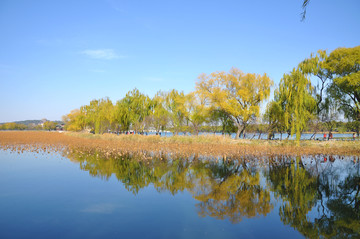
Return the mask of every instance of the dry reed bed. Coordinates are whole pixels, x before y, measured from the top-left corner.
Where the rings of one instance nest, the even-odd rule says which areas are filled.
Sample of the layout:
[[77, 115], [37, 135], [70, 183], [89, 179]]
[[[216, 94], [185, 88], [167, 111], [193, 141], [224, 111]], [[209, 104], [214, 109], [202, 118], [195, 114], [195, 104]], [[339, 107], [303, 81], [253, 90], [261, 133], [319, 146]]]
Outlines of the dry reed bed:
[[288, 155], [289, 156], [318, 155], [339, 155], [360, 156], [360, 146], [359, 142], [331, 142], [305, 141], [301, 143], [301, 146], [296, 146], [293, 141], [235, 140], [227, 137], [219, 136], [183, 136], [167, 137], [135, 135], [96, 135], [81, 133], [67, 133], [36, 131], [0, 131], [0, 149], [9, 149], [19, 152], [28, 151], [49, 153], [55, 151], [65, 152], [78, 151], [86, 153], [95, 153], [100, 155], [105, 158], [132, 154], [137, 156], [142, 159], [149, 159], [153, 156], [159, 157], [173, 155], [184, 158], [203, 156], [212, 157], [239, 158], [247, 156], [253, 156], [257, 158], [264, 158]]

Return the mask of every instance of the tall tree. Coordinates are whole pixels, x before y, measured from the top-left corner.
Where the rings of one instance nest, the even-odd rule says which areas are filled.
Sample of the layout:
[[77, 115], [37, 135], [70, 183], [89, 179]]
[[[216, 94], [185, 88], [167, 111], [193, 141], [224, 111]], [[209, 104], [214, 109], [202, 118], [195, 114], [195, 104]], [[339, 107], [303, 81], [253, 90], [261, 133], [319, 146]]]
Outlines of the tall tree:
[[329, 89], [329, 93], [333, 100], [338, 101], [340, 105], [340, 109], [344, 112], [346, 118], [355, 121], [360, 122], [360, 46], [352, 48], [339, 48], [330, 53], [327, 63], [327, 68], [333, 75], [333, 81]]
[[298, 69], [294, 69], [290, 74], [284, 74], [283, 78], [281, 79], [278, 92], [275, 93], [281, 103], [284, 110], [284, 119], [286, 127], [290, 130], [290, 134], [292, 135], [296, 134], [296, 139], [299, 144], [300, 140], [301, 134], [305, 128], [307, 123], [313, 116], [315, 109], [315, 99], [311, 96], [312, 88], [310, 80]]
[[69, 131], [80, 131], [85, 129], [86, 125], [85, 113], [82, 109], [84, 108], [82, 107], [81, 109], [77, 109], [73, 110], [68, 114], [63, 116], [62, 119], [62, 120], [65, 124], [65, 129]]
[[165, 130], [168, 124], [169, 119], [169, 115], [165, 105], [166, 97], [166, 93], [161, 91], [160, 91], [155, 94], [155, 95], [152, 100], [153, 102], [153, 106], [151, 114], [151, 124], [155, 129], [157, 133], [161, 130]]
[[259, 115], [260, 103], [269, 97], [270, 93], [270, 88], [273, 84], [273, 82], [266, 74], [262, 75], [254, 74], [245, 74], [236, 68], [232, 68], [229, 73], [223, 72], [214, 72], [209, 75], [203, 74], [198, 77], [200, 81], [196, 84], [196, 88], [200, 94], [202, 94], [209, 98], [214, 106], [219, 108], [229, 116], [237, 128], [236, 137], [237, 139], [243, 133], [250, 122]]
[[313, 90], [312, 92], [314, 97], [316, 101], [316, 114], [313, 118], [311, 122], [312, 128], [315, 131], [311, 138], [315, 136], [320, 127], [322, 120], [324, 120], [329, 123], [328, 119], [329, 113], [333, 108], [337, 104], [332, 104], [332, 101], [328, 100], [327, 90], [332, 81], [332, 73], [327, 69], [328, 53], [324, 50], [319, 50], [315, 55], [311, 53], [310, 57], [301, 62], [298, 66], [302, 73], [303, 73], [312, 79]]
[[312, 84], [313, 86], [313, 94], [316, 101], [316, 110], [318, 115], [324, 109], [325, 105], [322, 104], [326, 96], [326, 90], [331, 82], [332, 74], [327, 67], [328, 55], [325, 50], [319, 50], [315, 55], [311, 53], [310, 58], [306, 59], [299, 64], [299, 68], [304, 75], [312, 76], [316, 76], [316, 82]]
[[145, 128], [145, 118], [149, 115], [151, 111], [152, 105], [151, 99], [146, 95], [143, 94], [136, 88], [131, 91], [130, 90], [122, 100], [123, 103], [128, 107], [129, 113], [129, 119], [131, 123], [132, 127], [135, 131], [143, 131]]
[[81, 108], [84, 112], [87, 126], [97, 134], [100, 134], [105, 132], [112, 128], [113, 120], [113, 105], [110, 99], [108, 98], [105, 98], [97, 100], [92, 100], [89, 105], [87, 105]]
[[124, 99], [122, 99], [117, 101], [115, 106], [114, 113], [114, 118], [116, 125], [117, 130], [120, 131], [126, 131], [130, 130], [131, 121], [130, 117], [130, 113], [128, 107], [128, 106]]
[[182, 131], [185, 131], [184, 127], [185, 123], [186, 114], [187, 112], [185, 106], [185, 94], [182, 92], [178, 92], [177, 90], [173, 89], [173, 90], [166, 94], [165, 105], [167, 111], [169, 115], [169, 118], [172, 130], [175, 135]]
[[268, 123], [268, 130], [267, 128], [268, 134], [268, 138], [269, 140], [273, 136], [276, 131], [280, 133], [282, 135], [286, 128], [285, 125], [285, 113], [280, 102], [277, 100], [275, 95], [275, 100], [271, 101], [267, 106], [264, 116], [264, 120]]
[[205, 104], [204, 99], [200, 98], [195, 92], [190, 92], [192, 93], [187, 94], [185, 98], [185, 108], [187, 112], [186, 112], [185, 116], [190, 125], [190, 130], [193, 134], [198, 135], [200, 130], [200, 127], [207, 121], [208, 115], [208, 109]]

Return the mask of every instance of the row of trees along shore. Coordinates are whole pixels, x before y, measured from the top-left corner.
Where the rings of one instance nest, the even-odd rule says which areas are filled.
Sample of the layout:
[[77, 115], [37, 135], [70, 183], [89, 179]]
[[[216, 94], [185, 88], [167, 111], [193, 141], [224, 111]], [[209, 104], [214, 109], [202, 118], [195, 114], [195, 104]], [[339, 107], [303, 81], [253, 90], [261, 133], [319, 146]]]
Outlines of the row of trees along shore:
[[44, 123], [22, 123], [12, 122], [4, 123], [0, 124], [0, 130], [53, 130], [62, 129], [62, 122], [56, 121], [49, 121], [45, 119], [43, 122]]
[[197, 135], [201, 131], [230, 133], [236, 131], [236, 138], [242, 137], [247, 129], [255, 128], [258, 133], [266, 132], [270, 139], [275, 133], [295, 135], [298, 141], [303, 131], [311, 129], [315, 134], [325, 129], [331, 132], [336, 128], [340, 121], [345, 120], [348, 127], [359, 134], [360, 124], [360, 46], [352, 48], [339, 48], [329, 53], [324, 50], [320, 50], [301, 62], [288, 73], [284, 74], [279, 84], [274, 91], [274, 98], [268, 102], [264, 114], [260, 114], [260, 107], [269, 97], [273, 81], [266, 75], [244, 73], [234, 67], [228, 72], [216, 72], [209, 74], [201, 74], [198, 78], [194, 92], [188, 94], [174, 89], [168, 92], [158, 91], [152, 99], [137, 89], [128, 92], [125, 97], [113, 104], [110, 98], [96, 99], [63, 117], [67, 131], [81, 131], [87, 129], [98, 134], [111, 131], [116, 132], [133, 130], [137, 132], [141, 132], [151, 129], [158, 131], [171, 130], [175, 135], [181, 132]]

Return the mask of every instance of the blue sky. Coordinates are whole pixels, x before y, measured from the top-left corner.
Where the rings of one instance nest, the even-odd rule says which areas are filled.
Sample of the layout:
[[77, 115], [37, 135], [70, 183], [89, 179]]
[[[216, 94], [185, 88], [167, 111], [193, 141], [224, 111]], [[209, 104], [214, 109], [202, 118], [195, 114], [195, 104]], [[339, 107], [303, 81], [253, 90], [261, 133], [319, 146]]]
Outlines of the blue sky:
[[193, 91], [199, 74], [217, 71], [227, 71], [234, 66], [247, 73], [267, 73], [277, 85], [283, 74], [288, 72], [301, 61], [321, 48], [331, 51], [339, 47], [353, 47], [360, 44], [360, 0], [311, 0], [307, 10], [306, 21], [300, 22], [302, 0], [262, 1], [258, 0], [248, 1], [168, 1], [64, 0], [59, 1], [37, 0], [0, 0], [0, 90], [0, 122], [46, 118], [52, 120], [60, 120], [62, 116], [94, 99], [109, 97], [114, 103], [135, 87], [152, 97], [158, 90], [166, 91], [172, 89], [182, 90], [186, 93]]

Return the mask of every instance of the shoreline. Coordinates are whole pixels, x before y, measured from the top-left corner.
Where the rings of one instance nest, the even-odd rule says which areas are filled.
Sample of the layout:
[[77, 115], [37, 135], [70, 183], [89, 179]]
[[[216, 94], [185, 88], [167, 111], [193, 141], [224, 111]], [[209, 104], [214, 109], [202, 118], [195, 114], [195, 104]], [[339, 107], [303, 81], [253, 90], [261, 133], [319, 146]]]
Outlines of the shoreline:
[[326, 141], [308, 140], [300, 141], [300, 146], [296, 146], [296, 141], [292, 140], [265, 140], [233, 139], [227, 136], [181, 136], [163, 137], [152, 135], [116, 135], [112, 134], [96, 135], [85, 133], [81, 133], [37, 131], [0, 131], [0, 149], [6, 150], [7, 149], [18, 151], [44, 151], [83, 150], [87, 152], [95, 152], [103, 154], [109, 157], [126, 153], [142, 154], [147, 159], [149, 154], [175, 154], [184, 157], [199, 155], [214, 157], [224, 156], [228, 158], [237, 158], [246, 156], [265, 157], [292, 156], [321, 155], [360, 156], [360, 141], [338, 141], [332, 140]]

